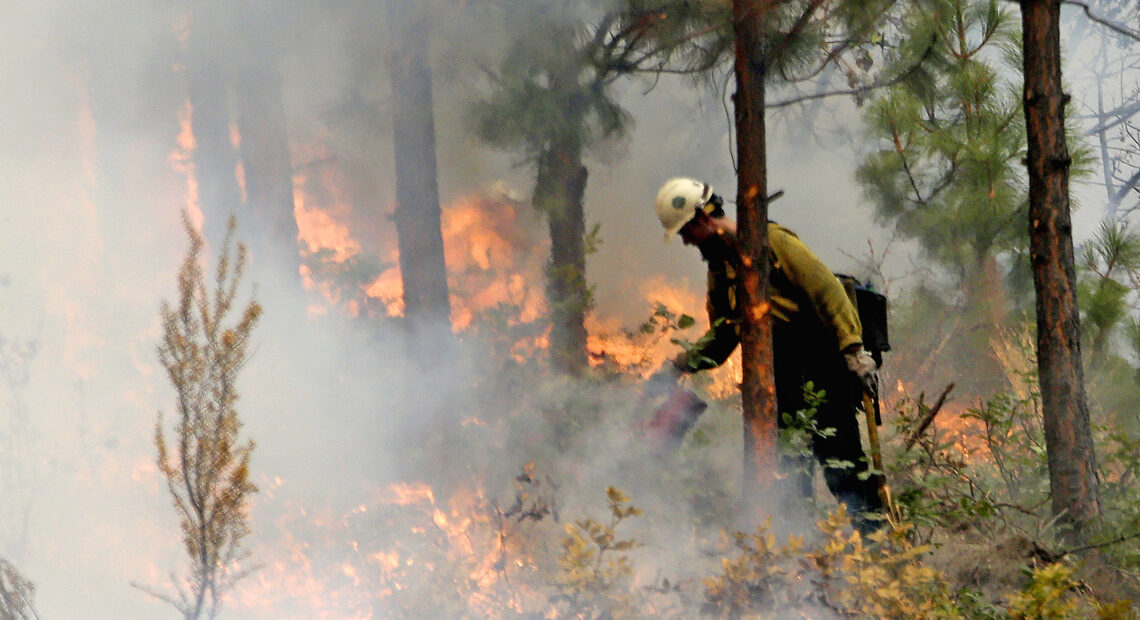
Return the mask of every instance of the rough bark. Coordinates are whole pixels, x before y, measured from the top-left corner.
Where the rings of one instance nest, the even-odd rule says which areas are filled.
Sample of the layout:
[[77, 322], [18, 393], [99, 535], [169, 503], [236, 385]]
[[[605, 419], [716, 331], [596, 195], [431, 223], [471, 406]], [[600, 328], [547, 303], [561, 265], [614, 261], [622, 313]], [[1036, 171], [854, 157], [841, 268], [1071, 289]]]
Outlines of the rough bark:
[[770, 10], [766, 0], [733, 0], [736, 89], [734, 99], [737, 134], [738, 177], [737, 200], [738, 232], [742, 249], [742, 265], [737, 277], [742, 313], [741, 339], [743, 379], [742, 392], [744, 432], [745, 503], [755, 505], [763, 498], [772, 497], [778, 468], [777, 419], [773, 365], [772, 323], [768, 298], [768, 270], [766, 131], [764, 114], [766, 65], [760, 54], [761, 21]]
[[1038, 365], [1052, 498], [1052, 511], [1073, 528], [1070, 536], [1081, 541], [1089, 522], [1099, 514], [1098, 483], [1081, 360], [1075, 271], [1069, 200], [1069, 172], [1071, 163], [1064, 132], [1064, 108], [1067, 98], [1062, 91], [1059, 36], [1060, 0], [1021, 0], [1024, 43], [1024, 96], [1028, 151], [1030, 248], [1036, 299]]
[[394, 218], [397, 229], [406, 319], [413, 338], [440, 331], [443, 325], [449, 326], [450, 306], [440, 226], [441, 212], [439, 200], [432, 95], [432, 74], [428, 61], [426, 16], [412, 3], [401, 0], [388, 0], [390, 32], [392, 36], [390, 67], [394, 116], [393, 121], [397, 203]]
[[551, 241], [551, 257], [547, 275], [547, 290], [552, 322], [550, 341], [551, 363], [556, 371], [569, 374], [580, 374], [588, 365], [585, 317], [589, 302], [585, 276], [585, 236], [584, 195], [587, 179], [587, 168], [581, 164], [581, 149], [577, 144], [567, 143], [553, 148], [542, 155], [539, 162], [534, 201], [536, 207], [546, 214]]

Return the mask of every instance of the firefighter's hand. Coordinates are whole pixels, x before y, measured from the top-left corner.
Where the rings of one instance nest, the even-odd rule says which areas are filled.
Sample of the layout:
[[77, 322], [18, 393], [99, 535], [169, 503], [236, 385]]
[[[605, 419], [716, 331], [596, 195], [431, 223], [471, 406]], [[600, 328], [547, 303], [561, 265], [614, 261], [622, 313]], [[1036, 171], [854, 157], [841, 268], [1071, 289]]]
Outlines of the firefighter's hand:
[[646, 380], [643, 386], [643, 393], [646, 397], [653, 398], [670, 392], [676, 385], [682, 374], [677, 365], [671, 360], [664, 363], [657, 371]]
[[843, 354], [848, 368], [860, 381], [867, 392], [873, 395], [877, 394], [877, 364], [870, 354], [866, 350], [861, 347], [854, 347]]

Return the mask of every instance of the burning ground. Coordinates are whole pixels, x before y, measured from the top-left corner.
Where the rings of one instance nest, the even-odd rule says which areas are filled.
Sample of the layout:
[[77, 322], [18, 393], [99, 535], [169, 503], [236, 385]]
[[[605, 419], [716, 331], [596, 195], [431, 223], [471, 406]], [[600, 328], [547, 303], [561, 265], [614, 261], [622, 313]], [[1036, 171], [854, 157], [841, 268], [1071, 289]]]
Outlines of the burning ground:
[[[602, 491], [616, 466], [604, 451], [586, 460], [571, 454], [594, 441], [587, 435], [564, 436], [558, 473], [545, 455], [564, 420], [551, 407], [580, 388], [556, 383], [533, 390], [534, 375], [489, 372], [498, 364], [520, 368], [540, 357], [546, 339], [541, 275], [547, 254], [541, 223], [525, 199], [492, 174], [450, 193], [444, 209], [456, 334], [463, 343], [435, 383], [409, 368], [394, 326], [400, 309], [394, 233], [386, 221], [392, 188], [379, 191], [356, 171], [361, 165], [322, 132], [302, 133], [293, 148], [300, 292], [280, 287], [254, 268], [242, 292], [256, 296], [268, 310], [241, 381], [243, 434], [257, 441], [250, 562], [261, 565], [226, 602], [231, 617], [370, 617], [434, 594], [416, 583], [455, 583], [452, 603], [491, 595], [510, 576], [495, 565], [527, 566], [517, 539], [499, 541], [523, 466], [542, 456], [543, 471], [564, 488], [557, 501], [576, 513], [572, 479], [582, 478], [583, 504], [604, 509]], [[178, 219], [184, 209], [198, 226], [204, 222], [197, 112], [187, 99], [178, 54], [154, 55], [145, 36], [123, 39], [104, 56], [87, 49], [118, 33], [118, 25], [94, 19], [91, 32], [73, 38], [72, 20], [49, 6], [7, 24], [21, 54], [5, 63], [14, 82], [39, 86], [7, 91], [4, 135], [6, 244], [3, 274], [3, 384], [1, 552], [37, 585], [37, 607], [43, 617], [154, 618], [174, 611], [130, 584], [164, 589], [183, 568], [176, 521], [153, 460], [156, 411], [170, 411], [172, 396], [153, 352], [160, 334], [157, 305], [174, 294], [174, 273], [187, 244]], [[650, 315], [656, 302], [696, 314], [701, 304], [699, 283], [660, 279], [636, 286], [622, 280], [623, 302], [595, 316], [591, 348], [610, 373], [643, 374], [669, 351], [668, 340], [642, 341], [622, 333]], [[636, 389], [592, 387], [594, 419], [610, 418], [615, 430], [634, 416]], [[135, 15], [139, 32], [164, 33], [176, 41], [184, 22], [158, 11]], [[601, 430], [597, 448], [619, 453], [629, 436]], [[247, 242], [257, 233], [240, 217], [238, 237]], [[241, 130], [234, 127], [229, 141], [241, 144]]]
[[[239, 211], [237, 236], [254, 250], [243, 293], [266, 308], [239, 385], [243, 436], [255, 440], [249, 561], [234, 569], [251, 571], [225, 599], [224, 618], [513, 617], [554, 615], [568, 601], [562, 543], [579, 520], [609, 521], [608, 486], [620, 488], [644, 514], [621, 522], [617, 538], [638, 540], [629, 550], [634, 591], [651, 593], [661, 615], [700, 605], [702, 578], [717, 573], [725, 548], [719, 532], [737, 528], [741, 444], [734, 363], [696, 386], [715, 403], [674, 461], [652, 459], [634, 430], [648, 410], [637, 383], [677, 349], [670, 339], [696, 339], [704, 327], [703, 268], [694, 252], [662, 244], [648, 201], [662, 178], [676, 174], [703, 174], [725, 189], [734, 186], [725, 117], [716, 105], [695, 107], [685, 86], [668, 80], [648, 95], [636, 87], [623, 94], [640, 120], [628, 144], [600, 154], [587, 186], [588, 220], [601, 224], [602, 246], [588, 260], [596, 302], [588, 320], [591, 373], [580, 381], [553, 377], [541, 362], [549, 339], [543, 277], [549, 253], [544, 223], [529, 203], [533, 177], [470, 142], [445, 72], [438, 101], [442, 212], [454, 345], [430, 374], [410, 363], [400, 327], [403, 312], [395, 231], [393, 175], [382, 88], [359, 59], [376, 57], [368, 7], [348, 3], [338, 12], [300, 2], [279, 28], [305, 23], [283, 52], [295, 238], [289, 262], [264, 251], [269, 235], [247, 211]], [[37, 586], [36, 604], [43, 618], [157, 618], [175, 611], [131, 584], [168, 591], [184, 568], [177, 523], [154, 459], [155, 413], [171, 409], [173, 396], [155, 357], [160, 302], [175, 295], [175, 272], [187, 245], [179, 213], [206, 229], [223, 219], [202, 202], [210, 190], [204, 163], [231, 170], [238, 203], [248, 207], [247, 175], [240, 162], [203, 160], [205, 110], [192, 104], [187, 87], [192, 21], [183, 5], [139, 7], [123, 0], [95, 10], [57, 2], [20, 5], [0, 29], [14, 51], [1, 62], [0, 153], [5, 242], [0, 249], [0, 557], [10, 560]], [[858, 262], [844, 252], [883, 236], [851, 202], [850, 157], [823, 143], [804, 149], [805, 135], [791, 122], [773, 129], [772, 173], [789, 195], [773, 208], [773, 218], [794, 229], [838, 271]], [[941, 465], [990, 459], [986, 421], [966, 416], [975, 401], [962, 396], [941, 413], [933, 428], [946, 440]], [[914, 392], [942, 387], [944, 376], [898, 376], [889, 412], [914, 405]], [[239, 123], [229, 122], [223, 142], [236, 150], [249, 140]], [[691, 329], [668, 331], [683, 313], [697, 319]], [[923, 366], [900, 351], [900, 369]]]

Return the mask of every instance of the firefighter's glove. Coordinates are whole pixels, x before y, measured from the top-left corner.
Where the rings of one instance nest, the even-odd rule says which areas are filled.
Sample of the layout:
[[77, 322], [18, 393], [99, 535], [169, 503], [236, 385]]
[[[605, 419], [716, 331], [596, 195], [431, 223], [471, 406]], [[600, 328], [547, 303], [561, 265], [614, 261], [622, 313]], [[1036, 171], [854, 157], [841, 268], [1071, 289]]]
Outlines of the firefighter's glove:
[[673, 390], [680, 378], [682, 374], [678, 366], [671, 360], [665, 362], [660, 369], [659, 369], [645, 381], [642, 389], [644, 397], [653, 398], [665, 395]]
[[863, 347], [858, 347], [844, 353], [844, 357], [848, 368], [858, 379], [868, 394], [877, 395], [877, 365], [874, 359]]

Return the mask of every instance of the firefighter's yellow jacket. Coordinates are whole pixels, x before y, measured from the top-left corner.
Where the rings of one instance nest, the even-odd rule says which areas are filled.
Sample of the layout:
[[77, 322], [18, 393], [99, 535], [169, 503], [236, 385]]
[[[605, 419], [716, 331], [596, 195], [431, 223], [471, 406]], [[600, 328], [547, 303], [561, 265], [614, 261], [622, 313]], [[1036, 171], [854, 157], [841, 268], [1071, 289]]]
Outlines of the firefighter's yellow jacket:
[[[837, 353], [851, 345], [860, 344], [862, 330], [858, 315], [843, 286], [831, 270], [791, 231], [775, 223], [768, 223], [771, 268], [769, 294], [773, 319], [778, 324], [803, 324], [834, 333]], [[680, 361], [681, 369], [691, 372], [720, 366], [740, 342], [740, 314], [736, 301], [736, 277], [734, 268], [726, 261], [711, 261], [708, 266], [708, 292], [706, 303], [711, 328]]]

